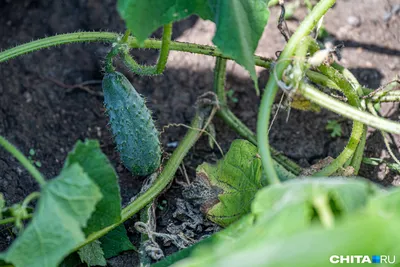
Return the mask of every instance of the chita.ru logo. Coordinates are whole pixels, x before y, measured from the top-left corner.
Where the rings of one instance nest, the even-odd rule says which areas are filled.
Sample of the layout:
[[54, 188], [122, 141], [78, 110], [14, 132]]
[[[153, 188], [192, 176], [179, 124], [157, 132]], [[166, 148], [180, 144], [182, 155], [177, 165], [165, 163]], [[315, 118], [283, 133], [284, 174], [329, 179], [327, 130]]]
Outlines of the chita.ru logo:
[[385, 255], [375, 255], [371, 256], [365, 255], [332, 255], [330, 258], [330, 262], [334, 264], [350, 264], [354, 263], [363, 264], [379, 264], [383, 263], [388, 264], [395, 264], [396, 262], [396, 256], [392, 255], [393, 256]]

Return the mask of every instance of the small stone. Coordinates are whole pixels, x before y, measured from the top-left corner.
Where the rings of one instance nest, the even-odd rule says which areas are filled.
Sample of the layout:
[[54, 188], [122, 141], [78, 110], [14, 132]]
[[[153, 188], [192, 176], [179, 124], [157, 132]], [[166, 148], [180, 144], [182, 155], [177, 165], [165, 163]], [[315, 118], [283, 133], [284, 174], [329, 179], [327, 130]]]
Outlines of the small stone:
[[347, 23], [352, 26], [355, 27], [359, 27], [361, 25], [361, 21], [359, 17], [355, 16], [349, 16], [347, 19]]
[[25, 92], [24, 95], [24, 96], [26, 103], [28, 103], [32, 102], [32, 96], [29, 92]]

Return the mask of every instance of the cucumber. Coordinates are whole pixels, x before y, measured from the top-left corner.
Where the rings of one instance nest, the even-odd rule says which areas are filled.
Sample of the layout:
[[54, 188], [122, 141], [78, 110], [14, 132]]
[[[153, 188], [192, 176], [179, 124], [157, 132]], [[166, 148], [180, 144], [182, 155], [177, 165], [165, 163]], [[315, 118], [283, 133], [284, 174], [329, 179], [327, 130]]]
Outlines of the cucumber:
[[159, 137], [159, 133], [155, 127], [151, 114], [145, 104], [145, 100], [138, 93], [126, 77], [122, 74], [118, 72], [112, 72], [105, 75], [102, 82], [102, 86], [104, 93], [104, 102], [109, 119], [111, 128], [116, 146], [123, 164], [134, 175], [144, 176], [153, 173], [160, 166], [161, 156], [161, 151]]

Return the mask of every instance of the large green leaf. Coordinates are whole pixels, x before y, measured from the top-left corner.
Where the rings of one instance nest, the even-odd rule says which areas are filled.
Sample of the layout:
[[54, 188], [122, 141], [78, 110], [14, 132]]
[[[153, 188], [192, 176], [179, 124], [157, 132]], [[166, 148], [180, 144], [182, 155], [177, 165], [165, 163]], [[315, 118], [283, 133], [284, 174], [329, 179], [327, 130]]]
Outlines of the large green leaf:
[[85, 234], [88, 235], [104, 228], [119, 221], [121, 217], [121, 199], [117, 175], [115, 171], [107, 158], [101, 151], [98, 141], [92, 140], [87, 140], [84, 142], [78, 141], [73, 150], [69, 153], [65, 163], [65, 168], [67, 168], [73, 164], [78, 163], [88, 175], [92, 181], [96, 183], [100, 189], [103, 196], [100, 202], [97, 203], [95, 212], [92, 215], [88, 222], [87, 226], [84, 230]]
[[[398, 231], [399, 221], [390, 221], [378, 216], [360, 216], [360, 214], [354, 214], [338, 225], [335, 229], [329, 230], [325, 230], [318, 226], [314, 226], [308, 230], [300, 232], [289, 237], [280, 239], [270, 240], [261, 237], [257, 239], [253, 239], [251, 243], [241, 243], [241, 239], [231, 245], [229, 242], [224, 243], [224, 248], [217, 250], [207, 250], [207, 254], [198, 254], [194, 257], [183, 261], [172, 266], [179, 267], [188, 266], [192, 267], [221, 266], [237, 267], [241, 266], [264, 267], [281, 267], [285, 266], [308, 267], [313, 266], [317, 267], [333, 266], [330, 262], [330, 257], [334, 255], [363, 255], [368, 256], [371, 261], [371, 255], [389, 255], [393, 261], [394, 256], [399, 257], [400, 245], [398, 241], [400, 237], [400, 232]], [[398, 261], [396, 265], [382, 264], [378, 266], [399, 266]]]
[[127, 26], [138, 39], [141, 42], [145, 40], [151, 33], [161, 26], [169, 23], [183, 19], [193, 14], [196, 14], [205, 19], [213, 19], [214, 15], [209, 5], [207, 0], [118, 0], [117, 8], [121, 16], [125, 21]]
[[257, 79], [254, 64], [254, 53], [269, 17], [268, 4], [269, 0], [221, 0], [217, 1], [209, 0], [118, 0], [118, 10], [121, 16], [125, 21], [128, 27], [138, 39], [141, 43], [155, 30], [159, 27], [168, 23], [180, 20], [193, 14], [197, 14], [204, 19], [212, 20], [216, 25], [217, 30], [215, 35], [213, 41], [222, 52], [224, 54], [230, 56], [249, 71], [257, 87]]
[[214, 44], [226, 55], [231, 56], [238, 63], [243, 66], [249, 71], [252, 78], [258, 88], [255, 68], [254, 53], [269, 17], [269, 11], [267, 6], [269, 1], [263, 0], [221, 0], [214, 2], [215, 8], [214, 6], [215, 13], [214, 22], [216, 23], [217, 29], [216, 33], [213, 39]]
[[301, 178], [265, 188], [259, 192], [252, 206], [252, 213], [256, 215], [272, 212], [278, 209], [281, 210], [288, 206], [299, 203], [305, 203], [312, 207], [315, 202], [317, 197], [323, 195], [329, 199], [332, 206], [336, 211], [342, 214], [352, 212], [364, 206], [367, 202], [369, 197], [380, 191], [379, 189], [367, 180], [352, 178], [330, 177], [332, 178]]
[[384, 194], [380, 194], [371, 199], [368, 204], [367, 208], [367, 212], [374, 214], [378, 214], [383, 217], [384, 217], [388, 220], [394, 220], [400, 218], [400, 188], [398, 187], [385, 192]]
[[232, 144], [224, 159], [219, 161], [217, 165], [212, 165], [205, 162], [197, 168], [197, 176], [207, 178], [212, 186], [220, 188], [223, 192], [218, 195], [219, 202], [207, 210], [207, 217], [220, 225], [225, 227], [237, 220], [243, 215], [249, 212], [251, 203], [257, 191], [262, 187], [261, 183], [262, 167], [260, 158], [257, 155], [257, 148], [252, 144], [245, 140], [235, 140]]
[[[329, 259], [333, 255], [387, 255], [400, 257], [400, 247], [398, 240], [400, 234], [397, 230], [400, 225], [400, 219], [396, 208], [400, 203], [399, 190], [391, 193], [385, 193], [375, 186], [364, 180], [344, 178], [320, 178], [295, 180], [263, 189], [257, 195], [252, 205], [252, 214], [255, 218], [253, 225], [248, 225], [247, 230], [238, 235], [234, 240], [221, 240], [216, 243], [198, 248], [192, 253], [190, 258], [178, 263], [174, 266], [189, 266], [193, 267], [218, 266], [268, 266], [272, 267], [291, 266], [301, 267], [316, 266], [320, 267], [331, 266]], [[316, 201], [324, 195], [328, 200], [324, 208], [334, 210], [335, 220], [334, 229], [323, 228], [318, 220], [311, 221], [312, 217], [320, 217], [315, 207]]]
[[96, 205], [102, 196], [99, 188], [88, 176], [77, 163], [63, 169], [58, 177], [50, 181], [42, 187], [41, 194], [33, 219], [21, 235], [14, 241], [9, 249], [4, 253], [0, 254], [0, 258], [7, 262], [14, 264], [17, 267], [56, 267], [70, 251], [86, 239], [82, 230], [85, 226]]
[[[251, 242], [252, 239], [262, 238], [269, 239], [279, 239], [307, 229], [314, 223], [318, 223], [322, 222], [321, 213], [332, 211], [336, 216], [335, 220], [345, 215], [363, 208], [366, 204], [370, 196], [376, 192], [377, 188], [371, 185], [371, 183], [365, 180], [342, 178], [310, 178], [292, 180], [285, 183], [271, 186], [263, 189], [258, 192], [255, 199], [252, 204], [252, 213], [256, 218], [256, 222], [252, 230], [242, 240], [242, 242]], [[322, 199], [327, 200], [321, 206], [318, 201]]]
[[[104, 228], [119, 221], [121, 217], [121, 200], [117, 174], [107, 158], [101, 151], [98, 141], [92, 140], [87, 140], [84, 142], [78, 141], [73, 150], [69, 154], [65, 163], [65, 168], [75, 163], [79, 163], [92, 180], [98, 185], [103, 195], [102, 200], [96, 205], [96, 209], [89, 220], [87, 226], [84, 230], [85, 234], [88, 235]], [[101, 244], [90, 244], [80, 249], [79, 254], [82, 260], [91, 265], [102, 265], [99, 263], [104, 263], [103, 259], [115, 256], [124, 251], [134, 249], [134, 247], [129, 240], [124, 226], [121, 225], [100, 239]]]

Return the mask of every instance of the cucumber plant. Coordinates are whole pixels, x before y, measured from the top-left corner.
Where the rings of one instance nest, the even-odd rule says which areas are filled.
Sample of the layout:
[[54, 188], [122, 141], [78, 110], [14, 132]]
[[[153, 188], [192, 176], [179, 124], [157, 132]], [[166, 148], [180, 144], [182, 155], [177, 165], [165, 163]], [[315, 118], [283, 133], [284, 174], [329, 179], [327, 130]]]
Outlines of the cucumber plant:
[[[104, 101], [116, 145], [123, 163], [134, 175], [146, 176], [153, 173], [158, 177], [148, 189], [122, 209], [117, 175], [96, 141], [79, 142], [68, 156], [60, 175], [49, 181], [38, 170], [16, 147], [0, 135], [0, 145], [17, 159], [40, 185], [40, 192], [33, 192], [20, 204], [8, 205], [0, 193], [0, 224], [11, 224], [18, 228], [19, 236], [5, 252], [0, 253], [0, 266], [67, 266], [76, 257], [89, 266], [106, 266], [106, 259], [117, 255], [123, 251], [135, 249], [129, 241], [123, 223], [143, 209], [148, 210], [148, 204], [167, 188], [184, 157], [209, 125], [215, 114], [247, 141], [241, 140], [234, 141], [228, 154], [215, 166], [204, 163], [198, 167], [198, 175], [217, 191], [216, 202], [204, 209], [206, 216], [227, 229], [192, 247], [177, 253], [156, 264], [156, 266], [244, 266], [327, 266], [329, 254], [394, 254], [399, 252], [396, 230], [400, 225], [400, 214], [396, 208], [400, 203], [399, 190], [384, 190], [368, 182], [354, 178], [326, 178], [349, 168], [352, 175], [357, 176], [363, 158], [367, 126], [375, 127], [385, 133], [400, 134], [400, 123], [378, 117], [374, 105], [384, 102], [400, 100], [399, 94], [393, 91], [374, 92], [361, 86], [349, 70], [334, 62], [331, 49], [325, 49], [310, 35], [320, 24], [325, 13], [335, 4], [336, 0], [321, 0], [314, 7], [310, 1], [305, 1], [311, 11], [291, 37], [276, 61], [253, 55], [269, 17], [268, 5], [279, 4], [282, 10], [281, 21], [285, 16], [284, 1], [252, 0], [221, 1], [157, 0], [118, 0], [117, 7], [128, 28], [124, 34], [108, 32], [79, 32], [56, 35], [27, 43], [0, 52], [0, 63], [45, 48], [79, 42], [105, 42], [110, 44], [110, 51], [106, 57], [103, 83]], [[216, 57], [213, 94], [211, 99], [198, 101], [195, 115], [187, 133], [168, 160], [161, 166], [161, 148], [158, 131], [143, 97], [138, 94], [132, 85], [113, 65], [113, 60], [119, 57], [134, 74], [150, 76], [163, 74], [171, 50], [194, 53]], [[318, 105], [354, 121], [349, 141], [341, 154], [321, 168], [306, 175], [321, 177], [297, 179], [306, 173], [302, 168], [269, 145], [268, 135], [272, 105], [280, 87], [294, 101], [291, 106], [306, 109]], [[225, 90], [226, 60], [233, 60], [242, 65], [249, 73], [259, 94], [255, 65], [270, 69], [271, 74], [261, 99], [255, 135], [229, 108]], [[172, 23], [193, 14], [215, 22], [217, 28], [213, 41], [216, 46], [210, 46], [172, 41]], [[142, 66], [133, 59], [129, 52], [139, 48], [160, 49], [158, 61], [154, 66]], [[146, 38], [161, 25], [164, 33], [161, 40]], [[343, 96], [340, 100], [331, 96], [326, 91], [337, 91]], [[367, 238], [357, 239], [367, 232], [372, 234], [374, 239]], [[38, 199], [36, 208], [30, 207], [31, 202]], [[23, 221], [28, 221], [25, 229]], [[311, 247], [303, 246], [308, 242]]]

